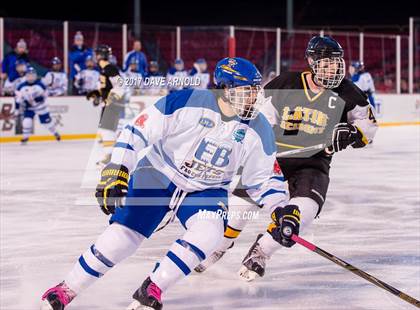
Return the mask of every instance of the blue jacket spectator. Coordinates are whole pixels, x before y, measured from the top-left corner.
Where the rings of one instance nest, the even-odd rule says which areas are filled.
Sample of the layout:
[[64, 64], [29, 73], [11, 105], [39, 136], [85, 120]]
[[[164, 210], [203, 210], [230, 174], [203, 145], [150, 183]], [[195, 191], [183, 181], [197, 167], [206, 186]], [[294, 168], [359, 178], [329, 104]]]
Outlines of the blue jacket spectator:
[[8, 79], [11, 83], [20, 76], [16, 70], [16, 62], [22, 60], [29, 64], [29, 59], [28, 54], [27, 45], [24, 39], [21, 39], [17, 42], [15, 50], [7, 54], [4, 59], [2, 65], [2, 79], [4, 80]]
[[148, 64], [146, 56], [142, 51], [141, 53], [142, 46], [140, 40], [136, 40], [133, 44], [133, 50], [128, 53], [127, 54], [124, 61], [123, 70], [125, 72], [127, 71], [129, 67], [132, 62], [133, 57], [134, 58], [138, 65], [138, 72], [136, 73], [140, 73], [143, 76], [145, 76], [148, 70]]
[[79, 30], [74, 37], [74, 43], [69, 54], [70, 70], [70, 78], [73, 80], [76, 74], [82, 70], [86, 68], [85, 65], [86, 58], [89, 56], [93, 56], [93, 49], [89, 48], [84, 45], [84, 38], [81, 32]]

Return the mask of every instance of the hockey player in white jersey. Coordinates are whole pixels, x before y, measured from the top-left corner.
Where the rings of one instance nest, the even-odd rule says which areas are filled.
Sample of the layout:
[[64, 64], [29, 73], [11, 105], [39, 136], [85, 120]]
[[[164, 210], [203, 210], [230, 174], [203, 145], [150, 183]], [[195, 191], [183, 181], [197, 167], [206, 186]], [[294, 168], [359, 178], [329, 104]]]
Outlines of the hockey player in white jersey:
[[56, 96], [62, 96], [67, 94], [68, 83], [68, 79], [66, 73], [62, 69], [62, 62], [58, 57], [54, 57], [51, 61], [51, 71], [48, 71], [44, 77], [42, 78], [42, 82], [47, 88], [48, 95], [53, 97]]
[[40, 121], [54, 136], [57, 141], [61, 140], [59, 133], [56, 131], [55, 124], [50, 116], [46, 102], [47, 96], [46, 86], [40, 81], [34, 68], [29, 67], [25, 76], [26, 77], [26, 81], [17, 87], [15, 99], [15, 112], [16, 118], [19, 118], [20, 114], [23, 113], [23, 119], [22, 123], [23, 131], [23, 136], [21, 140], [22, 144], [24, 144], [28, 141], [33, 129], [33, 120], [35, 115], [38, 115]]
[[95, 62], [92, 56], [88, 56], [85, 61], [86, 68], [78, 72], [75, 77], [74, 84], [75, 89], [76, 87], [78, 95], [85, 95], [90, 92], [96, 90], [100, 87], [100, 75], [99, 71], [95, 68], [96, 66]]
[[19, 85], [25, 81], [25, 76], [27, 68], [27, 63], [26, 61], [22, 59], [18, 59], [16, 62], [16, 70], [18, 74], [18, 77], [11, 81], [9, 76], [6, 80], [3, 87], [3, 95], [6, 96], [13, 96], [15, 95], [15, 91]]
[[350, 72], [352, 82], [358, 87], [367, 95], [369, 103], [376, 109], [375, 96], [375, 88], [373, 78], [369, 72], [365, 71], [365, 67], [363, 61], [353, 61], [349, 67], [349, 74]]
[[176, 59], [174, 63], [174, 67], [169, 69], [166, 76], [168, 87], [169, 92], [173, 92], [185, 88], [184, 84], [188, 75], [188, 73], [185, 69], [183, 60], [181, 59]]
[[[243, 166], [242, 179], [244, 189], [255, 202], [268, 199], [269, 195], [261, 196], [270, 177], [275, 156], [274, 136], [268, 121], [259, 113], [261, 75], [253, 64], [243, 58], [225, 58], [217, 63], [214, 75], [215, 83], [219, 89], [213, 90], [181, 90], [164, 97], [145, 110], [122, 131], [113, 151], [111, 161], [102, 171], [102, 177], [96, 191], [97, 200], [103, 212], [112, 215], [109, 226], [93, 245], [82, 254], [73, 268], [60, 284], [48, 290], [43, 296], [44, 309], [63, 309], [73, 298], [123, 259], [133, 254], [145, 239], [151, 236], [168, 212], [172, 220], [176, 215], [187, 232], [174, 242], [165, 256], [133, 295], [134, 302], [127, 309], [162, 309], [161, 295], [181, 279], [217, 248], [223, 237], [226, 220], [220, 213], [228, 209], [227, 189], [238, 169]], [[151, 150], [142, 159], [138, 160], [138, 152], [147, 147]], [[284, 194], [277, 194], [276, 203], [280, 206], [285, 203]]]

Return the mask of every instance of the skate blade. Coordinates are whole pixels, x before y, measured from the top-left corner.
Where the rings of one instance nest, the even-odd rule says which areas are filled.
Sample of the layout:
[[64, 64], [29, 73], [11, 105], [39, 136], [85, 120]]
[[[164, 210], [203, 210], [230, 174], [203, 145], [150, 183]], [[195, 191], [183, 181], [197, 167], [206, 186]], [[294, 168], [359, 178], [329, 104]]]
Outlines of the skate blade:
[[49, 302], [46, 299], [42, 301], [41, 304], [40, 310], [53, 310], [53, 309]]
[[148, 306], [142, 305], [141, 305], [139, 301], [135, 300], [125, 309], [128, 310], [154, 310], [153, 308]]
[[255, 272], [251, 270], [249, 270], [246, 266], [242, 266], [238, 272], [239, 277], [243, 280], [249, 282], [254, 281], [259, 275]]

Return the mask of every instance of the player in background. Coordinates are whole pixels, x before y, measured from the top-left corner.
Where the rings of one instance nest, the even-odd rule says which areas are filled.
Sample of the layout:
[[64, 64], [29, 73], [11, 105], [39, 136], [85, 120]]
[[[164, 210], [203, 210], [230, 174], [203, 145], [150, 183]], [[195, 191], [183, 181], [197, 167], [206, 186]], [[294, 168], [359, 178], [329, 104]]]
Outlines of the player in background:
[[124, 77], [125, 83], [130, 95], [139, 95], [141, 87], [142, 80], [143, 76], [139, 72], [139, 64], [137, 58], [133, 57], [130, 59], [130, 63], [128, 69], [121, 75]]
[[[168, 95], [146, 109], [124, 129], [115, 145], [111, 161], [103, 170], [101, 181], [97, 187], [96, 196], [103, 213], [112, 214], [110, 225], [94, 244], [84, 252], [63, 282], [50, 289], [43, 295], [44, 309], [62, 309], [78, 294], [118, 263], [133, 254], [145, 239], [150, 237], [168, 212], [172, 212], [171, 221], [177, 216], [186, 231], [174, 242], [165, 256], [133, 295], [134, 301], [127, 309], [162, 309], [161, 296], [178, 281], [188, 275], [190, 271], [216, 249], [222, 240], [226, 220], [219, 212], [228, 209], [227, 188], [240, 167], [243, 167], [242, 178], [244, 189], [253, 200], [268, 199], [261, 196], [270, 177], [275, 155], [274, 135], [270, 125], [263, 115], [258, 115], [261, 75], [252, 63], [242, 58], [224, 58], [216, 66], [214, 79], [218, 90], [181, 90]], [[274, 194], [277, 198], [273, 200], [279, 205], [285, 202], [285, 194]], [[138, 152], [149, 146], [151, 150], [142, 158], [138, 160]], [[126, 195], [124, 207], [121, 200]]]
[[100, 71], [100, 88], [87, 93], [86, 98], [89, 100], [93, 100], [93, 104], [96, 106], [103, 103], [99, 126], [99, 132], [102, 138], [102, 143], [104, 154], [104, 158], [97, 163], [106, 165], [110, 160], [113, 147], [116, 139], [118, 126], [119, 121], [124, 111], [124, 98], [125, 92], [123, 80], [119, 73], [119, 68], [115, 65], [110, 63], [109, 59], [112, 52], [111, 48], [107, 45], [101, 44], [96, 47], [95, 52], [96, 60]]
[[187, 78], [188, 74], [188, 73], [185, 69], [183, 60], [181, 59], [176, 59], [174, 63], [174, 66], [168, 70], [166, 78], [167, 79], [168, 89], [170, 93], [184, 88], [183, 81]]
[[[367, 145], [373, 138], [378, 127], [365, 94], [345, 77], [344, 51], [337, 41], [328, 36], [322, 37], [316, 36], [309, 41], [305, 55], [310, 70], [302, 72], [284, 72], [267, 84], [264, 89], [267, 102], [261, 112], [269, 119], [275, 133], [277, 148], [277, 162], [283, 174], [272, 177], [271, 183], [287, 181], [290, 199], [286, 207], [271, 208], [271, 222], [265, 234], [260, 234], [244, 259], [239, 274], [244, 280], [251, 281], [265, 273], [266, 263], [279, 248], [293, 246], [295, 242], [291, 240], [291, 235], [307, 230], [311, 223], [320, 213], [326, 198], [329, 182], [329, 171], [333, 154], [349, 147], [361, 148]], [[239, 235], [247, 221], [241, 218], [229, 220], [223, 244], [209, 259], [198, 266], [197, 271], [203, 271], [222, 257], [228, 248], [233, 247], [233, 242]], [[239, 190], [235, 190], [233, 194], [240, 197], [247, 197]], [[261, 207], [261, 203], [257, 206], [249, 204], [250, 209]]]
[[86, 68], [77, 73], [75, 77], [74, 86], [76, 88], [79, 95], [85, 95], [90, 92], [99, 89], [100, 87], [99, 71], [96, 69], [96, 65], [95, 61], [91, 55], [86, 58], [85, 64]]
[[190, 72], [189, 75], [198, 81], [197, 85], [193, 86], [192, 87], [192, 88], [199, 89], [206, 89], [210, 88], [210, 73], [208, 72], [208, 68], [206, 60], [204, 58], [200, 58], [198, 59], [197, 59], [193, 66], [193, 68]]
[[148, 63], [146, 55], [141, 51], [142, 49], [142, 45], [140, 40], [135, 40], [133, 43], [133, 49], [129, 52], [126, 55], [123, 64], [123, 71], [127, 71], [133, 58], [135, 59], [138, 65], [138, 73], [139, 73], [143, 76], [147, 75], [148, 69]]
[[74, 41], [69, 53], [70, 80], [73, 81], [76, 74], [85, 68], [85, 64], [86, 58], [93, 55], [92, 48], [87, 47], [84, 43], [84, 38], [83, 34], [78, 30], [74, 36]]
[[62, 69], [62, 62], [58, 57], [54, 57], [51, 61], [51, 71], [47, 72], [45, 76], [42, 79], [42, 83], [47, 87], [47, 91], [49, 96], [62, 96], [67, 94], [67, 89], [68, 81], [66, 73]]
[[155, 96], [162, 96], [167, 94], [166, 83], [164, 76], [159, 70], [159, 65], [157, 61], [152, 60], [149, 64], [149, 70], [143, 78], [141, 86], [142, 90], [142, 94], [146, 95]]
[[50, 116], [46, 102], [47, 96], [46, 86], [38, 79], [37, 73], [34, 68], [30, 67], [27, 70], [25, 77], [25, 81], [17, 87], [15, 98], [15, 112], [16, 118], [19, 118], [21, 113], [23, 114], [23, 119], [22, 123], [23, 131], [23, 136], [21, 140], [22, 144], [26, 144], [33, 130], [33, 119], [36, 114], [39, 118], [40, 122], [52, 133], [58, 142], [61, 138], [55, 127], [55, 124]]
[[18, 75], [12, 82], [9, 77], [6, 80], [3, 89], [3, 95], [6, 96], [15, 96], [15, 91], [18, 85], [19, 85], [25, 81], [25, 76], [27, 68], [27, 62], [23, 59], [18, 59], [16, 62], [16, 71]]
[[361, 61], [353, 61], [349, 67], [349, 72], [352, 80], [354, 84], [362, 90], [367, 96], [370, 104], [376, 109], [375, 96], [375, 88], [373, 79], [370, 73], [365, 70], [364, 63]]

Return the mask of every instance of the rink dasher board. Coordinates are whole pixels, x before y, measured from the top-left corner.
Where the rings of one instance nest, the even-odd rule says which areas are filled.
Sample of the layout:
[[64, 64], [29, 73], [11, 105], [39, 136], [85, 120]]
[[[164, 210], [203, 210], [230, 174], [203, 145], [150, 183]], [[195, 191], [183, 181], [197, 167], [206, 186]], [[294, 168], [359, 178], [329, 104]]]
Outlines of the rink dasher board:
[[[51, 116], [56, 123], [63, 140], [80, 139], [94, 139], [97, 135], [101, 107], [96, 107], [84, 97], [78, 96], [64, 96], [62, 97], [49, 97], [47, 100]], [[409, 95], [405, 94], [400, 95], [394, 94], [380, 94], [376, 96], [377, 107], [376, 110], [376, 116], [380, 126], [420, 125], [420, 94]], [[14, 97], [0, 97], [0, 142], [16, 142], [20, 140], [21, 136], [16, 130], [16, 120], [14, 117]], [[161, 97], [157, 96], [132, 96], [125, 110], [125, 117], [121, 122], [120, 127], [127, 123], [144, 109], [150, 105], [155, 103]], [[36, 117], [34, 123], [34, 132], [31, 137], [31, 141], [39, 141], [54, 140], [45, 127], [41, 125]]]

